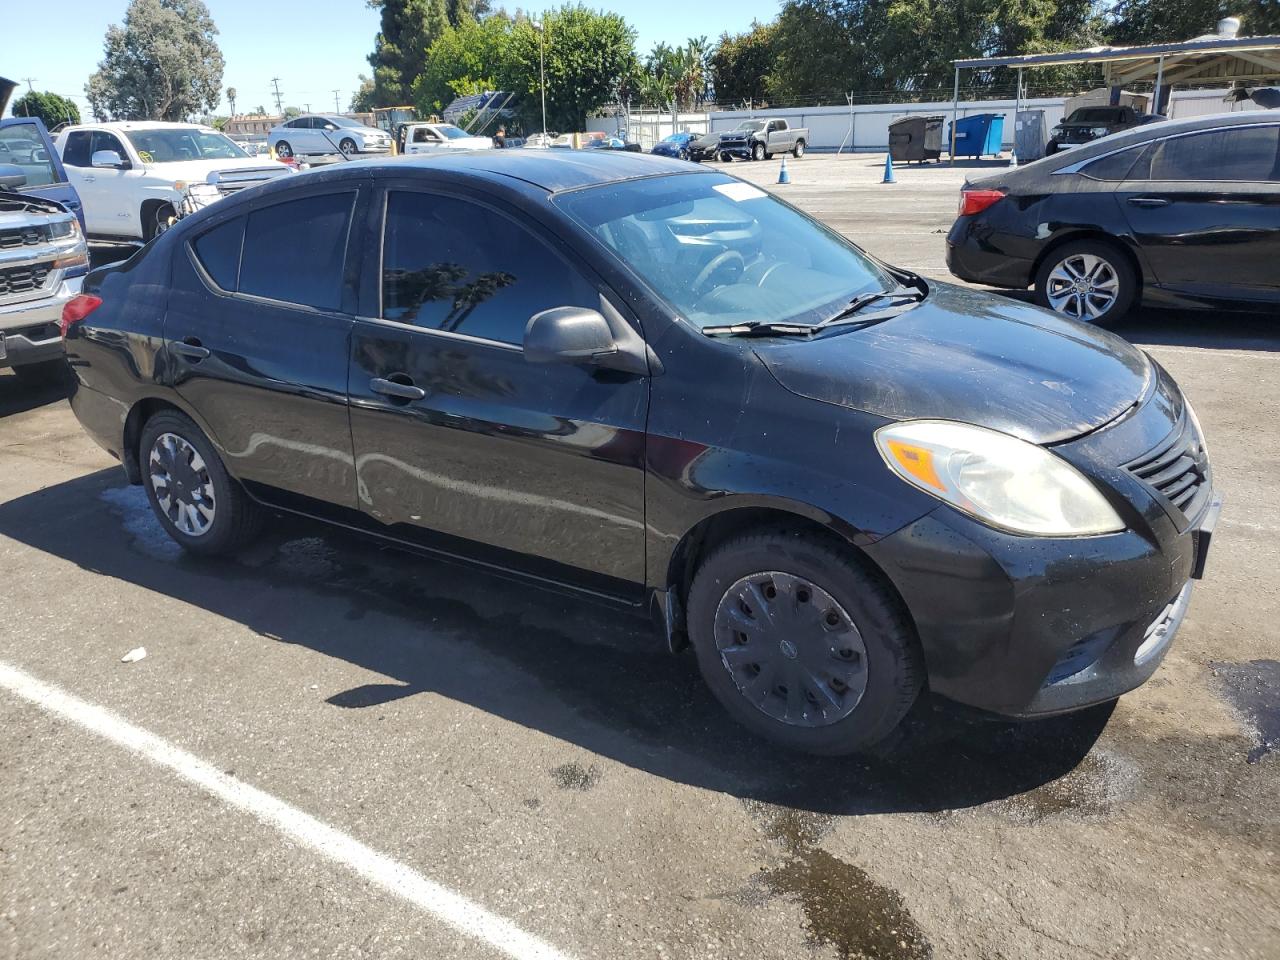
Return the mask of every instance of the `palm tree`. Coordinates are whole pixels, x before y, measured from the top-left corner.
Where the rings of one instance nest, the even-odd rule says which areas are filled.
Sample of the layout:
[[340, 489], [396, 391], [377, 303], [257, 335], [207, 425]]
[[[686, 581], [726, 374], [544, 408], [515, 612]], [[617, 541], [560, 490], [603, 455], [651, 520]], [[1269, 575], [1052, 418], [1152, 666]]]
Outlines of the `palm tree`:
[[237, 90], [233, 86], [226, 89], [226, 96], [229, 103], [231, 115], [233, 119], [236, 115], [235, 103], [237, 95]]

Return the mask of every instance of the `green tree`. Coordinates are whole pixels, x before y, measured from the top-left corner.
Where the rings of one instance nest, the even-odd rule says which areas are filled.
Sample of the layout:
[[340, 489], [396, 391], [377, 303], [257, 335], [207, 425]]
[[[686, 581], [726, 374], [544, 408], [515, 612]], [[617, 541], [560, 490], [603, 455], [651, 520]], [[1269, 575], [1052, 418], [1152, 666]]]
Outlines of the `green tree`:
[[437, 113], [458, 96], [498, 89], [511, 71], [510, 46], [513, 22], [502, 13], [480, 20], [465, 18], [456, 26], [448, 26], [427, 51], [424, 70], [412, 85], [413, 102], [421, 114]]
[[1241, 36], [1259, 36], [1280, 34], [1280, 4], [1273, 0], [1161, 0], [1118, 0], [1108, 13], [1108, 34], [1114, 42], [1122, 44], [1175, 42], [1214, 32], [1218, 20], [1227, 16], [1238, 16], [1242, 19]]
[[749, 31], [735, 35], [724, 33], [710, 57], [709, 64], [717, 103], [730, 104], [746, 101], [762, 102], [768, 94], [766, 79], [773, 66], [775, 25], [761, 25], [758, 21], [753, 23]]
[[375, 88], [373, 79], [361, 73], [358, 77], [359, 82], [357, 90], [353, 94], [349, 106], [349, 112], [368, 113], [375, 107]]
[[367, 58], [372, 68], [375, 91], [373, 99], [376, 106], [393, 106], [409, 103], [410, 86], [421, 68], [419, 54], [425, 48], [422, 37], [427, 14], [428, 0], [369, 0], [369, 5], [381, 10], [380, 30], [375, 39], [374, 51]]
[[[582, 130], [588, 116], [616, 97], [621, 83], [634, 64], [634, 31], [620, 15], [590, 10], [580, 4], [568, 4], [544, 14], [548, 127], [561, 130]], [[539, 33], [528, 19], [520, 18], [513, 24], [509, 45], [509, 64], [500, 86], [521, 96], [521, 110], [526, 119], [526, 129], [540, 129]]]
[[104, 57], [85, 88], [92, 110], [99, 117], [177, 121], [215, 108], [220, 99], [224, 60], [216, 42], [217, 29], [203, 0], [130, 0], [122, 26], [112, 24], [106, 32]]
[[51, 92], [38, 92], [32, 91], [14, 101], [12, 105], [12, 116], [39, 117], [50, 130], [63, 123], [77, 124], [81, 122], [80, 112], [76, 104], [70, 99]]

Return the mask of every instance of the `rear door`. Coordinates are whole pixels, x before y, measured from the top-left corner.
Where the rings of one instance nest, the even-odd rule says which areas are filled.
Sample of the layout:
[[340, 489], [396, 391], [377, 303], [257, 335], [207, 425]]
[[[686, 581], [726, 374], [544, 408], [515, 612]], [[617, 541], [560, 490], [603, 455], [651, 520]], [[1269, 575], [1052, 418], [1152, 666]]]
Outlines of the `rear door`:
[[396, 535], [441, 549], [638, 602], [644, 580], [644, 445], [649, 379], [576, 365], [528, 363], [522, 349], [524, 330], [532, 314], [561, 305], [602, 309], [600, 283], [555, 240], [533, 225], [481, 199], [424, 190], [418, 182], [390, 183], [375, 209], [385, 210], [380, 263], [374, 258], [352, 344], [350, 382], [352, 425], [361, 508]]
[[266, 499], [322, 513], [325, 504], [351, 508], [356, 504], [346, 385], [358, 252], [347, 255], [352, 222], [369, 189], [364, 183], [353, 181], [288, 193], [246, 214], [219, 217], [175, 252], [171, 292], [164, 330], [170, 381], [203, 419], [230, 471]]
[[1160, 286], [1193, 297], [1269, 302], [1280, 301], [1280, 159], [1280, 121], [1198, 131], [1153, 142], [1122, 183], [1117, 196], [1137, 243], [1144, 249], [1151, 270]]
[[11, 117], [0, 121], [0, 162], [18, 165], [26, 175], [27, 181], [21, 192], [57, 201], [76, 213], [84, 228], [84, 216], [78, 192], [69, 181], [58, 153], [42, 121], [38, 118]]

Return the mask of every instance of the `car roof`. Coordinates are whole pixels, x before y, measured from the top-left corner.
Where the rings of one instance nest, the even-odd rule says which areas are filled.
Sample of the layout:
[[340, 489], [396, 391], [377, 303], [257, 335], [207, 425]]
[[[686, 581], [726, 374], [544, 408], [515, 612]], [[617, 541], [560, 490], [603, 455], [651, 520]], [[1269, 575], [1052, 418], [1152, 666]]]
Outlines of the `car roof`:
[[411, 155], [394, 158], [356, 161], [360, 169], [385, 171], [386, 175], [403, 175], [413, 170], [440, 170], [517, 179], [551, 192], [556, 192], [666, 174], [692, 174], [713, 172], [677, 160], [637, 152], [619, 151], [575, 150], [553, 148], [548, 150], [524, 149], [447, 152], [436, 155]]
[[212, 130], [213, 128], [200, 124], [181, 122], [147, 121], [109, 121], [102, 122], [72, 125], [60, 132], [67, 132], [84, 129], [104, 129], [125, 131], [136, 130], [169, 129]]

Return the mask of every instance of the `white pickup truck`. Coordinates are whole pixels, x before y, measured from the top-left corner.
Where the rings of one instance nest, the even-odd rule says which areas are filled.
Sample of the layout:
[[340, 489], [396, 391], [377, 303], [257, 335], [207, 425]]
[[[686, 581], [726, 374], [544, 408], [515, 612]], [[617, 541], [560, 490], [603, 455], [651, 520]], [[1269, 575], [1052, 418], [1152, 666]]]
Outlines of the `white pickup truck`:
[[404, 152], [408, 154], [431, 153], [443, 150], [465, 150], [492, 149], [494, 145], [492, 138], [485, 136], [473, 136], [455, 125], [443, 123], [413, 123], [406, 128]]
[[249, 156], [229, 138], [212, 128], [194, 124], [141, 121], [125, 121], [65, 127], [58, 135], [55, 143], [70, 180], [81, 198], [87, 234], [93, 239], [146, 241], [165, 230], [189, 198], [192, 185], [205, 185], [205, 193], [222, 196], [276, 177], [294, 173], [288, 166], [273, 160]]

